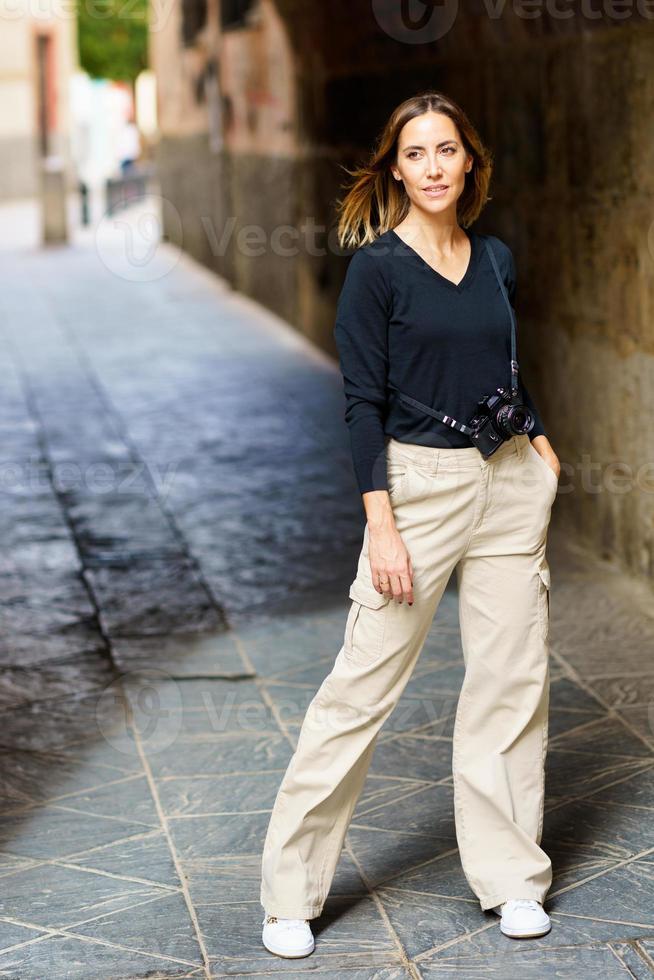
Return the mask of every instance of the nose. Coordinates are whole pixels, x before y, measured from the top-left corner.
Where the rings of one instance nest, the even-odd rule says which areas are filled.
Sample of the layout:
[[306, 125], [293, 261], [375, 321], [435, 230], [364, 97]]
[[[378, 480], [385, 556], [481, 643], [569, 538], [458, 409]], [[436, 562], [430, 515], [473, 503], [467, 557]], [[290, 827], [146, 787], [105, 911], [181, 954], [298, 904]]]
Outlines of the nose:
[[439, 155], [437, 151], [433, 155], [428, 157], [428, 176], [434, 176], [441, 173], [441, 165]]

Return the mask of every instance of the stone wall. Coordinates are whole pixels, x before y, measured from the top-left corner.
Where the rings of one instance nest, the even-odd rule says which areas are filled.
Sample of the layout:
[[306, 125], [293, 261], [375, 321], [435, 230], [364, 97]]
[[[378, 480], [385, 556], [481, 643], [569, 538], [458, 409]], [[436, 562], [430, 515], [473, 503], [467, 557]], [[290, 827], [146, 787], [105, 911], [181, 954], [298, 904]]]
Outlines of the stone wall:
[[[334, 0], [314, 6], [294, 0], [261, 0], [249, 27], [198, 46], [195, 72], [214, 54], [219, 71], [223, 140], [211, 139], [209, 122], [188, 134], [181, 116], [168, 111], [158, 153], [163, 191], [183, 216], [184, 247], [239, 288], [281, 315], [333, 355], [333, 313], [347, 262], [336, 247], [334, 202], [342, 194], [343, 167], [361, 161], [393, 106], [425, 87], [441, 88], [462, 104], [495, 154], [492, 199], [475, 227], [502, 236], [513, 248], [517, 263], [521, 366], [564, 467], [555, 512], [588, 546], [654, 585], [654, 280], [653, 180], [650, 116], [654, 102], [654, 25], [637, 12], [625, 20], [605, 13], [567, 18], [522, 16], [532, 5], [505, 7], [501, 17], [489, 17], [483, 4], [468, 7], [431, 43], [414, 44], [393, 19], [397, 3]], [[247, 226], [261, 248], [252, 250], [238, 234]], [[174, 87], [177, 68], [167, 59], [167, 87]], [[313, 237], [311, 226], [325, 229]]]

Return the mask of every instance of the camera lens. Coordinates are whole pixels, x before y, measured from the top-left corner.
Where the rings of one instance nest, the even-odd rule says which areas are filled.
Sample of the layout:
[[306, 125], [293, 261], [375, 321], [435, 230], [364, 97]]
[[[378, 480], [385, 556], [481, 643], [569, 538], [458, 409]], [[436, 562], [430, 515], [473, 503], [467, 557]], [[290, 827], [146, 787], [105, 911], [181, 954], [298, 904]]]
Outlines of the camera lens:
[[515, 434], [525, 434], [533, 428], [534, 423], [534, 419], [531, 412], [523, 406], [516, 406], [511, 409], [509, 415], [509, 422]]
[[534, 420], [532, 413], [523, 405], [513, 405], [509, 406], [503, 406], [498, 412], [497, 421], [503, 432], [509, 435], [515, 435], [526, 434], [533, 428]]

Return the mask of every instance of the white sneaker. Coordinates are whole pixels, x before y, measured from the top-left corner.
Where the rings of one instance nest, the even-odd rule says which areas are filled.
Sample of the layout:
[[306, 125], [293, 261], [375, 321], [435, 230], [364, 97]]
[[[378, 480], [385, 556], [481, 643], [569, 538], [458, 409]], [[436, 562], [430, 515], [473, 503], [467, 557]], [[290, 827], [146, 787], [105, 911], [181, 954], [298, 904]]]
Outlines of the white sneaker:
[[512, 938], [533, 938], [546, 934], [551, 928], [551, 922], [550, 918], [543, 908], [541, 903], [536, 900], [526, 899], [510, 899], [492, 909], [501, 917], [500, 928], [503, 933]]
[[271, 915], [265, 915], [263, 921], [262, 942], [269, 951], [279, 956], [290, 958], [304, 957], [312, 953], [315, 947], [315, 941], [309, 924], [309, 920], [301, 919], [278, 918]]

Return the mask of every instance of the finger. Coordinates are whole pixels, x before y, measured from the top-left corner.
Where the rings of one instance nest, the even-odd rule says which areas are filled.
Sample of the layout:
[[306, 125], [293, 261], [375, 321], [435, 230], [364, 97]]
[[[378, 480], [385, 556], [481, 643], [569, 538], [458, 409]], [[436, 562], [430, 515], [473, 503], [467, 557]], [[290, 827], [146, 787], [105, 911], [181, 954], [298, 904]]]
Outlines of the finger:
[[402, 588], [406, 599], [409, 604], [413, 604], [414, 599], [413, 592], [412, 584], [410, 579], [408, 575], [402, 575], [401, 580]]
[[390, 576], [391, 583], [392, 589], [393, 600], [401, 604], [403, 596], [403, 590], [399, 574], [395, 574]]
[[384, 587], [382, 583], [388, 576], [384, 570], [376, 568], [371, 564], [370, 566], [372, 583], [375, 590], [383, 594]]

